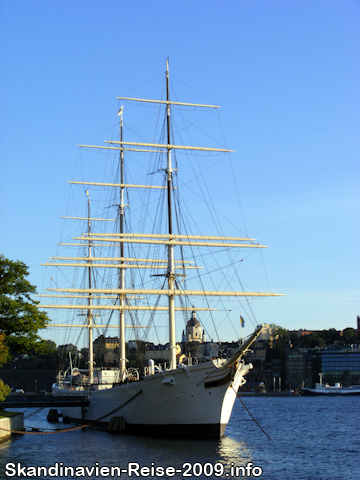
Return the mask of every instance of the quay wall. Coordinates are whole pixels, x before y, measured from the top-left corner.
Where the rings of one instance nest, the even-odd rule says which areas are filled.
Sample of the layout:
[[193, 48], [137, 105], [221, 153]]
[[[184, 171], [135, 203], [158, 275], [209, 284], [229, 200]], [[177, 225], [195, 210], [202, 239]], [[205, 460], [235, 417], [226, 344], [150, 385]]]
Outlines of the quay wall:
[[24, 421], [23, 423], [24, 414], [16, 412], [4, 412], [6, 416], [2, 416], [0, 411], [0, 442], [1, 442], [11, 437], [11, 431], [24, 431]]

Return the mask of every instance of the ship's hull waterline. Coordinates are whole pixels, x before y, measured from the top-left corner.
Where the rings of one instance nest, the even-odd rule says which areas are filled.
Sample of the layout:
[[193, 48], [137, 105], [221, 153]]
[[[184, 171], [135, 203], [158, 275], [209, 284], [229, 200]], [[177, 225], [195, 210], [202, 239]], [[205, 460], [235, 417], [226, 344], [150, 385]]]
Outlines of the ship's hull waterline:
[[[104, 390], [90, 390], [90, 405], [86, 407], [67, 407], [60, 410], [61, 414], [70, 421], [83, 424], [92, 423], [92, 427], [107, 428], [113, 417], [122, 417], [123, 431], [130, 434], [137, 434], [169, 436], [218, 438], [223, 435], [231, 414], [236, 395], [237, 389], [245, 382], [243, 378], [252, 366], [242, 363], [224, 368], [216, 367], [213, 361], [148, 376], [141, 380], [133, 383], [123, 384]], [[62, 390], [54, 386], [53, 393], [68, 395], [73, 394], [68, 390]], [[124, 406], [114, 413], [122, 404]], [[78, 394], [78, 390], [72, 392]]]

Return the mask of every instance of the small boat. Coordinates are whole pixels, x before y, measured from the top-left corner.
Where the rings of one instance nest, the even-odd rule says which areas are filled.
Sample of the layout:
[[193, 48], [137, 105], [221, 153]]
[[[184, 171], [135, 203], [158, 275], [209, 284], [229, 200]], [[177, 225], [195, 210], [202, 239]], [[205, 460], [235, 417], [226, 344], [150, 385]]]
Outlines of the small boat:
[[313, 395], [360, 395], [360, 385], [353, 385], [344, 387], [338, 382], [335, 383], [335, 385], [323, 384], [322, 379], [323, 375], [324, 374], [320, 373], [320, 382], [315, 384], [315, 388], [311, 388], [303, 387], [302, 394], [306, 396]]
[[[83, 275], [74, 274], [74, 282], [69, 286], [62, 285], [71, 275], [52, 276], [53, 284], [43, 296], [51, 296], [58, 302], [38, 307], [80, 312], [72, 324], [69, 320], [49, 326], [84, 329], [88, 332], [88, 363], [85, 369], [78, 368], [71, 359], [58, 374], [52, 393], [69, 396], [87, 395], [89, 407], [68, 406], [59, 412], [70, 421], [137, 434], [190, 437], [219, 437], [224, 434], [239, 387], [245, 383], [244, 377], [253, 366], [244, 362], [244, 355], [261, 331], [261, 325], [255, 326], [252, 334], [240, 344], [230, 358], [213, 358], [195, 364], [186, 353], [180, 356], [176, 337], [180, 315], [194, 318], [200, 312], [216, 324], [215, 313], [223, 298], [237, 302], [238, 309], [251, 298], [275, 296], [279, 294], [246, 290], [238, 279], [239, 257], [232, 256], [232, 252], [257, 250], [264, 247], [248, 236], [202, 235], [195, 231], [196, 221], [188, 228], [184, 214], [195, 215], [198, 204], [185, 206], [180, 191], [188, 185], [185, 180], [179, 181], [181, 163], [178, 157], [186, 152], [192, 161], [192, 154], [223, 155], [230, 153], [228, 148], [188, 146], [174, 140], [171, 121], [173, 109], [201, 110], [219, 108], [215, 106], [174, 101], [170, 99], [169, 67], [167, 61], [165, 83], [165, 99], [157, 100], [139, 98], [117, 97], [131, 106], [155, 106], [164, 118], [158, 142], [124, 138], [123, 105], [119, 110], [119, 133], [117, 139], [106, 141], [104, 145], [80, 145], [83, 152], [113, 155], [112, 180], [83, 181], [69, 182], [86, 190], [86, 210], [83, 216], [67, 217], [71, 221], [83, 222], [82, 232], [59, 246], [77, 249], [77, 254], [58, 255], [45, 265], [63, 271], [67, 269], [82, 269]], [[155, 314], [161, 315], [168, 331], [169, 363], [156, 365], [152, 358], [143, 369], [127, 366], [126, 330], [132, 328], [139, 346], [140, 330], [147, 337], [149, 329], [156, 326]], [[104, 367], [95, 364], [93, 347], [94, 333], [116, 327], [119, 333], [119, 361], [117, 367]], [[107, 200], [95, 200], [96, 207], [107, 204], [102, 214], [92, 214], [89, 190], [103, 189]], [[208, 263], [206, 255], [216, 256], [220, 251], [226, 252], [211, 269], [205, 284], [205, 274], [198, 274], [199, 262]], [[144, 154], [152, 156], [152, 165], [142, 182], [135, 178], [141, 171]], [[201, 188], [203, 179], [198, 176], [195, 183]], [[224, 268], [226, 281], [218, 281]], [[129, 127], [126, 132], [130, 135], [136, 130]]]

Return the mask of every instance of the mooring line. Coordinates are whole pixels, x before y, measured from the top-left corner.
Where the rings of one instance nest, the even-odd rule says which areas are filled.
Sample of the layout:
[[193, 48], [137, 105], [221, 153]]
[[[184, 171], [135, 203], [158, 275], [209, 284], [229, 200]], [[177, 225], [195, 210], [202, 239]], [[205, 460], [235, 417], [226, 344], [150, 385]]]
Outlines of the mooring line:
[[268, 438], [270, 440], [271, 440], [270, 436], [267, 433], [261, 426], [259, 423], [253, 416], [242, 400], [238, 393], [234, 388], [233, 385], [231, 385], [237, 397], [240, 401], [253, 420], [263, 432]]
[[120, 406], [95, 420], [92, 421], [86, 424], [66, 429], [49, 431], [43, 432], [39, 432], [31, 431], [33, 432], [23, 431], [17, 431], [9, 429], [1, 428], [0, 426], [0, 430], [7, 431], [12, 433], [24, 435], [25, 434], [43, 435], [61, 433], [69, 432], [81, 429], [88, 427], [115, 413], [127, 405], [141, 394], [143, 390], [141, 390]]

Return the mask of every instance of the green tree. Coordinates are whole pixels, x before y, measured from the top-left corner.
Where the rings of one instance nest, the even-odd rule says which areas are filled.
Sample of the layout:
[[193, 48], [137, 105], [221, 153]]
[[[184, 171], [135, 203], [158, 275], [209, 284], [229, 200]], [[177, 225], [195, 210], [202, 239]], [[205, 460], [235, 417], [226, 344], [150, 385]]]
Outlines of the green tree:
[[9, 349], [5, 343], [4, 344], [5, 335], [4, 333], [0, 333], [0, 367], [1, 369], [3, 365], [9, 362], [11, 358], [10, 356]]
[[199, 350], [199, 342], [195, 341], [192, 341], [188, 343], [188, 347], [190, 355], [193, 357], [195, 357]]
[[[10, 360], [9, 348], [4, 344], [5, 333], [0, 333], [0, 369], [6, 363]], [[5, 399], [9, 394], [11, 390], [9, 386], [4, 383], [2, 379], [0, 379], [0, 402], [4, 401]]]
[[350, 327], [343, 330], [343, 337], [345, 344], [351, 344], [356, 342], [357, 340], [357, 334], [356, 330]]
[[318, 332], [319, 337], [323, 338], [325, 341], [327, 345], [334, 345], [335, 343], [336, 342], [340, 340], [340, 332], [335, 329], [336, 328], [331, 328], [328, 330], [323, 330], [320, 332]]
[[286, 355], [286, 348], [289, 342], [289, 334], [288, 330], [284, 329], [284, 328], [274, 324], [270, 324], [271, 332], [272, 337], [267, 343], [268, 348], [266, 350], [266, 360], [285, 359]]
[[39, 329], [45, 328], [49, 320], [46, 314], [38, 310], [37, 306], [40, 302], [34, 301], [30, 296], [36, 292], [36, 287], [31, 284], [26, 278], [28, 275], [28, 268], [22, 261], [11, 261], [0, 254], [0, 331], [6, 335], [4, 342], [6, 346], [18, 353], [26, 353], [32, 351], [38, 353], [45, 353], [48, 349], [47, 342], [41, 339], [37, 333]]
[[326, 345], [326, 341], [320, 336], [316, 333], [314, 332], [310, 334], [303, 336], [300, 340], [300, 346], [304, 348], [313, 348], [317, 347], [324, 348]]

